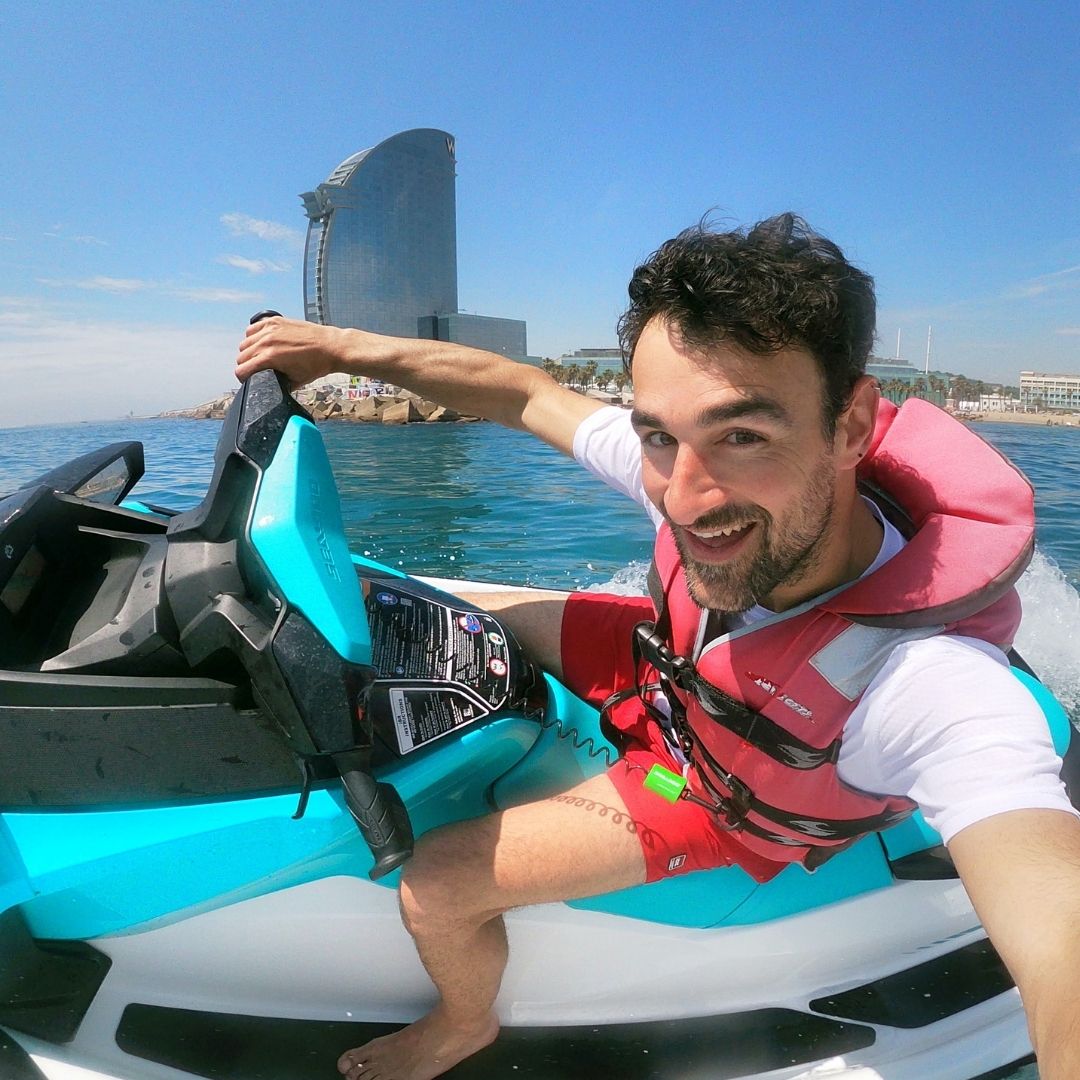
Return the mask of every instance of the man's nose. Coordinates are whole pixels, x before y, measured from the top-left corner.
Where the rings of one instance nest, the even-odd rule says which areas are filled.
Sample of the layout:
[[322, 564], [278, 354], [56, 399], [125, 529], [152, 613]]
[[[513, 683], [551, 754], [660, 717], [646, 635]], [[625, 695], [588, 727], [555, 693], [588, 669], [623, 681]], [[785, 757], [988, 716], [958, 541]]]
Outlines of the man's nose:
[[676, 453], [667, 487], [664, 494], [664, 507], [668, 517], [676, 524], [689, 527], [705, 513], [727, 504], [729, 493], [725, 484], [692, 448], [682, 443]]

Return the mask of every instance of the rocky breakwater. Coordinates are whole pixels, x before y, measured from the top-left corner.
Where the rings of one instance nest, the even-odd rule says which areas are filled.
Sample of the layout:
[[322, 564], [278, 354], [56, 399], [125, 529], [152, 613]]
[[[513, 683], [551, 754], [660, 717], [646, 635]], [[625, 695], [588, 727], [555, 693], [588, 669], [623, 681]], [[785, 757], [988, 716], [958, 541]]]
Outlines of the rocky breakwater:
[[[390, 394], [351, 399], [329, 392], [300, 389], [294, 396], [312, 415], [316, 421], [338, 420], [393, 425], [416, 423], [475, 422], [479, 417], [462, 414], [406, 391]], [[223, 419], [235, 394], [231, 392], [190, 409], [165, 412], [160, 416], [199, 419]]]
[[223, 419], [235, 395], [235, 391], [230, 391], [220, 397], [188, 409], [167, 411], [157, 414], [159, 418], [222, 419]]
[[299, 398], [316, 420], [338, 420], [395, 425], [414, 423], [466, 422], [478, 421], [479, 417], [461, 414], [453, 410], [408, 392], [403, 391], [393, 395], [374, 395], [363, 398], [349, 399], [334, 395], [315, 394], [313, 400], [309, 401]]

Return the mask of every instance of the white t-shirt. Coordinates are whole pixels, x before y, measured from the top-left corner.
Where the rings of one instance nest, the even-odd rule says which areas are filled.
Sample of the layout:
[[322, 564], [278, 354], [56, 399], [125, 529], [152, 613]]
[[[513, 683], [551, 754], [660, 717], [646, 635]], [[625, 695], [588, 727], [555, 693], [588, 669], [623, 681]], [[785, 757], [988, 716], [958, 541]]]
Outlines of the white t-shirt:
[[[1055, 809], [1075, 814], [1059, 777], [1061, 762], [1053, 747], [1043, 711], [1020, 681], [1012, 675], [1003, 651], [981, 640], [955, 635], [939, 635], [899, 644], [865, 690], [845, 727], [837, 768], [842, 781], [863, 791], [912, 798], [946, 843], [962, 829], [990, 816], [1017, 809]], [[595, 412], [580, 424], [574, 437], [574, 458], [609, 485], [641, 503], [658, 528], [663, 519], [642, 488], [640, 443], [631, 426], [629, 411], [612, 406]], [[900, 550], [905, 542], [894, 528], [886, 523], [881, 550], [867, 573], [871, 573]], [[759, 606], [739, 616], [745, 625], [773, 614]]]

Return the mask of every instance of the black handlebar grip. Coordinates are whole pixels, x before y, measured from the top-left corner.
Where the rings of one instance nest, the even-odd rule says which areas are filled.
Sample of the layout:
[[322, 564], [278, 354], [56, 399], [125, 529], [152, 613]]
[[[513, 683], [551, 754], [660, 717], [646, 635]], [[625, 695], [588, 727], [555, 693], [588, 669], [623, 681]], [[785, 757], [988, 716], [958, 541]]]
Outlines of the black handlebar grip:
[[347, 766], [341, 769], [341, 778], [344, 786], [346, 804], [370, 849], [374, 858], [374, 865], [369, 874], [370, 880], [378, 880], [404, 863], [413, 853], [413, 835], [407, 809], [392, 785], [378, 782], [367, 772]]
[[[284, 374], [276, 371], [261, 371], [255, 373], [251, 378], [257, 385], [261, 382], [271, 378], [275, 379], [282, 395], [287, 396], [291, 393], [292, 387]], [[274, 317], [282, 317], [280, 312], [272, 309], [265, 309], [255, 313], [249, 320], [249, 325], [253, 325], [267, 318]]]

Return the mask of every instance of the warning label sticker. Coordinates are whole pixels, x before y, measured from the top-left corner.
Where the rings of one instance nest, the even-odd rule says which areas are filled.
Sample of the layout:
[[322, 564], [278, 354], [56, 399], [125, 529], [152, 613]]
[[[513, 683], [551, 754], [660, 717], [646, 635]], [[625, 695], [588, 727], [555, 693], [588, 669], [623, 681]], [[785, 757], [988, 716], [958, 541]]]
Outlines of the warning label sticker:
[[501, 625], [493, 616], [414, 594], [382, 580], [368, 592], [366, 605], [372, 640], [372, 663], [379, 675], [370, 690], [370, 705], [376, 718], [385, 718], [379, 726], [386, 733], [391, 728], [399, 752], [404, 754], [503, 707], [510, 697], [513, 672], [511, 646]]

